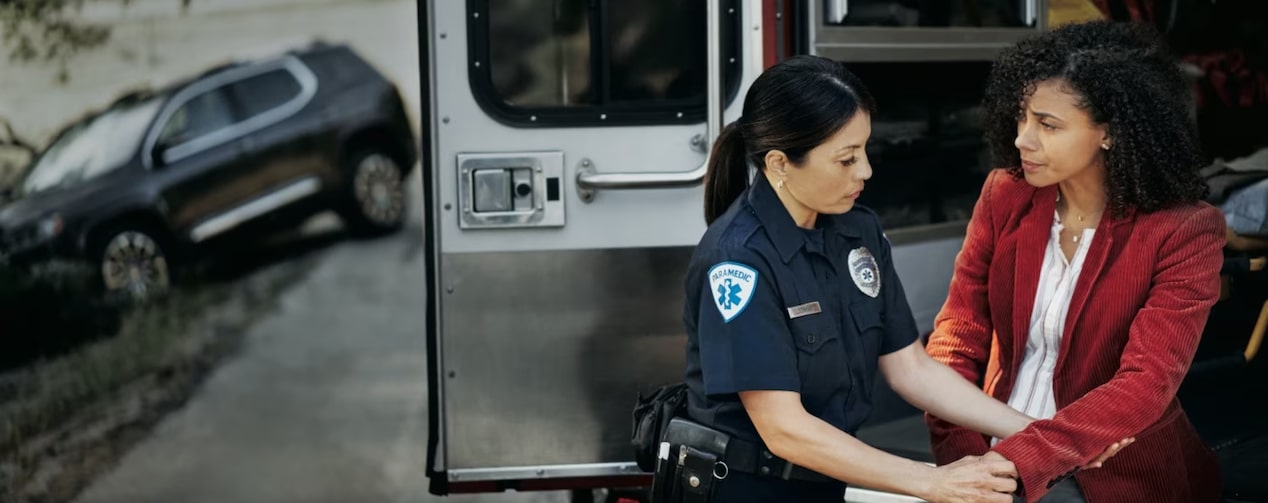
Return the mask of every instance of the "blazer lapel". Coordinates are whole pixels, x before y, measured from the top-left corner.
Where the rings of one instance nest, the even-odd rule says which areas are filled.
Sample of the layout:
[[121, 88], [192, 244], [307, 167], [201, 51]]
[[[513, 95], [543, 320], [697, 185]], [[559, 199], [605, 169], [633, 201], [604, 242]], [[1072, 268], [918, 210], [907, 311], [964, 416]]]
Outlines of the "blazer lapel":
[[1134, 220], [1134, 212], [1130, 212], [1120, 218], [1103, 220], [1097, 229], [1084, 260], [1081, 272], [1074, 289], [1066, 317], [1056, 367], [1058, 373], [1065, 360], [1064, 356], [1068, 349], [1073, 331], [1088, 301], [1093, 287], [1102, 273], [1108, 257], [1116, 242], [1123, 243], [1130, 237], [1133, 226], [1128, 224]]
[[1029, 327], [1045, 252], [1047, 248], [1053, 222], [1056, 198], [1056, 186], [1035, 189], [1030, 206], [1026, 211], [1020, 226], [1016, 250], [1014, 285], [1013, 333], [1010, 341], [1000, 343], [1011, 343], [1011, 371], [1015, 372], [1023, 357], [1029, 335]]

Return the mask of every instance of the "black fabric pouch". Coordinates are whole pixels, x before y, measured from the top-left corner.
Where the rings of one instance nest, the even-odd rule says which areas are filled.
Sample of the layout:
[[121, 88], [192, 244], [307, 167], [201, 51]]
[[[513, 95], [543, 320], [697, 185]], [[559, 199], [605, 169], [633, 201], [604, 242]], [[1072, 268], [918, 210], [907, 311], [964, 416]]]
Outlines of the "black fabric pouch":
[[676, 417], [684, 416], [687, 405], [687, 387], [684, 382], [662, 386], [647, 397], [640, 393], [633, 411], [633, 421], [631, 437], [631, 444], [634, 450], [635, 460], [642, 471], [651, 472], [655, 470], [658, 449], [670, 421]]

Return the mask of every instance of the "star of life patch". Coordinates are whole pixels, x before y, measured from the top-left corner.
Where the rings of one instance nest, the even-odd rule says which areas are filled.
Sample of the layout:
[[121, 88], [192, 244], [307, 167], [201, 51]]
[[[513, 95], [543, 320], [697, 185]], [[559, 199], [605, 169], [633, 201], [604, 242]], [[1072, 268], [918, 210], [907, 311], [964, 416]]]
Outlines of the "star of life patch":
[[848, 256], [848, 263], [850, 275], [858, 289], [870, 297], [875, 298], [880, 294], [881, 284], [878, 265], [874, 257], [866, 247], [860, 247], [851, 251]]
[[742, 313], [752, 299], [758, 280], [758, 274], [756, 270], [746, 265], [728, 261], [715, 264], [707, 273], [713, 300], [724, 321], [728, 323]]

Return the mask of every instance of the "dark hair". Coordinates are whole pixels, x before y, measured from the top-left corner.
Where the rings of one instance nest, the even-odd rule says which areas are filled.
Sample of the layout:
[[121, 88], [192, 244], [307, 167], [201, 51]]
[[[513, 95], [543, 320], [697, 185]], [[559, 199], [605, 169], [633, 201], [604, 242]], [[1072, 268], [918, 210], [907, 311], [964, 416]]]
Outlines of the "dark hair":
[[839, 62], [817, 56], [798, 56], [769, 67], [753, 83], [746, 94], [741, 118], [723, 128], [712, 149], [705, 178], [705, 218], [709, 224], [723, 214], [748, 186], [749, 163], [762, 168], [767, 152], [780, 149], [794, 163], [800, 163], [808, 152], [825, 141], [851, 120], [860, 109], [869, 113], [875, 111], [875, 102], [862, 83]]
[[1065, 26], [1020, 42], [1000, 55], [991, 71], [984, 103], [987, 122], [986, 137], [997, 165], [1005, 167], [1016, 177], [1021, 178], [1019, 150], [1014, 146], [1021, 104], [1041, 81], [1058, 78], [1080, 99], [1080, 107], [1087, 111], [1095, 123], [1105, 125], [1112, 146], [1105, 154], [1108, 212], [1120, 216], [1129, 209], [1148, 212], [1203, 199], [1208, 189], [1196, 170], [1204, 163], [1191, 113], [1192, 93], [1184, 75], [1157, 32], [1144, 24], [1099, 21]]

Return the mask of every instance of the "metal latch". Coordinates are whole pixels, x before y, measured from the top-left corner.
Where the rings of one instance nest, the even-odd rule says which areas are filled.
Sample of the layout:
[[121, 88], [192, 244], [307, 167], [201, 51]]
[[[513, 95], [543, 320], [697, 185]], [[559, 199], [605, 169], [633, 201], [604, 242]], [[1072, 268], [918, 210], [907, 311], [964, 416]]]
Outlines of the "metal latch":
[[465, 229], [476, 228], [549, 227], [563, 226], [565, 222], [562, 192], [563, 156], [561, 152], [518, 152], [490, 154], [459, 154], [458, 159], [458, 185], [461, 210], [460, 227]]

